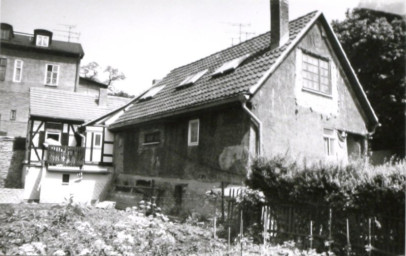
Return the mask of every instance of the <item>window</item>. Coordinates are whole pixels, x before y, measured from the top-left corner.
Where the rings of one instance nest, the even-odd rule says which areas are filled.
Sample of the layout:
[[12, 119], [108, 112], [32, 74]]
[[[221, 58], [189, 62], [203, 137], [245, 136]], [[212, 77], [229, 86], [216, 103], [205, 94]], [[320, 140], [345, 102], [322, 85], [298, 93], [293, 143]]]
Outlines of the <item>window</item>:
[[102, 144], [102, 134], [100, 133], [94, 133], [93, 143], [93, 147], [96, 148], [101, 148]]
[[140, 100], [145, 100], [149, 99], [153, 97], [166, 86], [164, 85], [156, 87], [154, 87], [152, 88], [142, 96], [141, 96]]
[[22, 75], [23, 69], [23, 61], [21, 60], [15, 60], [14, 68], [14, 72], [13, 81], [16, 82], [21, 82]]
[[45, 84], [50, 85], [56, 86], [58, 84], [59, 74], [59, 66], [57, 65], [47, 64], [46, 67], [46, 71]]
[[323, 135], [324, 143], [324, 150], [326, 155], [329, 156], [333, 156], [335, 152], [334, 146], [335, 142], [334, 134], [335, 134], [334, 130], [330, 129], [324, 129]]
[[39, 46], [44, 47], [48, 47], [49, 43], [49, 36], [41, 35], [37, 35], [36, 38], [36, 45]]
[[156, 144], [160, 143], [160, 133], [158, 130], [157, 132], [153, 132], [147, 133], [144, 134], [144, 140], [143, 144], [145, 145], [152, 144]]
[[10, 38], [10, 30], [8, 29], [1, 29], [1, 31], [0, 38], [5, 40], [9, 40]]
[[303, 53], [302, 66], [303, 85], [303, 89], [304, 89], [324, 94], [331, 95], [331, 87], [330, 74], [329, 63], [326, 58], [316, 57], [314, 55], [310, 55], [306, 53]]
[[193, 84], [203, 76], [207, 71], [208, 70], [204, 70], [204, 71], [199, 72], [195, 74], [189, 76], [184, 79], [177, 87], [182, 87], [188, 85]]
[[11, 110], [10, 115], [10, 120], [15, 121], [16, 120], [16, 116], [17, 112], [16, 110]]
[[234, 70], [235, 69], [241, 65], [243, 61], [245, 61], [250, 55], [251, 54], [247, 54], [240, 57], [227, 62], [214, 71], [213, 76], [222, 74], [228, 71]]
[[199, 143], [199, 119], [197, 119], [189, 121], [188, 134], [188, 146], [197, 146]]
[[52, 139], [59, 142], [60, 144], [61, 142], [61, 131], [55, 130], [46, 130], [45, 139]]
[[69, 184], [70, 176], [69, 174], [63, 174], [62, 177], [62, 185], [68, 185]]
[[7, 59], [5, 58], [0, 58], [0, 81], [5, 81], [6, 70], [7, 64]]

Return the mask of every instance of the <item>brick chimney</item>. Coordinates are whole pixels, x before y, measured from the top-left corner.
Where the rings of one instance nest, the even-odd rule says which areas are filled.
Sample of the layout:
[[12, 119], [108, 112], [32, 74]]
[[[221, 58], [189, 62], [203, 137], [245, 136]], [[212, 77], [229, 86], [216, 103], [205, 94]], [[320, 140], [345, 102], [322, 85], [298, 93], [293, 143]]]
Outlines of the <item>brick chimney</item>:
[[288, 0], [270, 0], [271, 25], [271, 49], [274, 49], [280, 47], [289, 41], [289, 11]]
[[102, 88], [99, 89], [98, 105], [101, 106], [107, 106], [107, 101], [108, 89]]

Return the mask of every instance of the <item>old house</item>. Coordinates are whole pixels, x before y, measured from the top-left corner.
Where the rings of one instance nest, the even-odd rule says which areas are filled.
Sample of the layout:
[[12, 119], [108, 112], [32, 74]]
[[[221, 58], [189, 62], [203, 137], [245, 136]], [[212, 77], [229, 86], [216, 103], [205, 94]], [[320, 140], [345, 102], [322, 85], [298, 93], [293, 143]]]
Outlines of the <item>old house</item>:
[[38, 200], [42, 203], [57, 203], [62, 202], [67, 198], [72, 195], [76, 201], [89, 202], [96, 200], [104, 193], [112, 176], [113, 135], [104, 127], [95, 125], [79, 128], [83, 123], [105, 114], [126, 104], [130, 99], [107, 95], [107, 89], [100, 90], [98, 97], [88, 94], [34, 87], [30, 89], [30, 112], [29, 125], [26, 143], [27, 148], [26, 155], [26, 163], [24, 167], [24, 200]]
[[269, 32], [175, 69], [146, 92], [133, 101], [108, 128], [115, 134], [114, 159], [115, 172], [119, 174], [117, 182], [136, 187], [138, 183], [153, 181], [157, 188], [157, 197], [161, 204], [204, 208], [204, 201], [199, 198], [208, 189], [220, 186], [220, 182], [239, 184], [248, 175], [250, 159], [258, 155], [269, 157], [284, 153], [301, 161], [330, 161], [341, 163], [362, 157], [367, 149], [367, 137], [378, 126], [378, 120], [348, 60], [330, 26], [322, 13], [315, 11], [288, 22], [288, 5], [286, 0], [271, 0], [271, 28]]

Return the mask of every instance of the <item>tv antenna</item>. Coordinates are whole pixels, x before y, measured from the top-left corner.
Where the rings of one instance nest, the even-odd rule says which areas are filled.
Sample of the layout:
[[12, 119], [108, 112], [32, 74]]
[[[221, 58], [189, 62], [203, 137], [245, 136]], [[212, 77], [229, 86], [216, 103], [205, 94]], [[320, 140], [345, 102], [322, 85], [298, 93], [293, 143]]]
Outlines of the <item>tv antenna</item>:
[[250, 35], [255, 35], [255, 33], [254, 32], [250, 32], [246, 30], [242, 29], [245, 27], [249, 27], [252, 25], [249, 23], [226, 23], [231, 26], [239, 28], [238, 29], [238, 37], [231, 37], [232, 45], [234, 45], [234, 43], [240, 43], [244, 40], [243, 37], [245, 34], [245, 40], [247, 40]]
[[77, 27], [75, 26], [77, 25], [64, 24], [60, 24], [58, 25], [62, 26], [66, 28], [66, 30], [54, 30], [61, 33], [57, 35], [66, 38], [67, 38], [68, 42], [70, 42], [72, 38], [73, 39], [76, 39], [76, 41], [79, 41], [80, 36], [80, 32], [76, 32], [72, 30]]

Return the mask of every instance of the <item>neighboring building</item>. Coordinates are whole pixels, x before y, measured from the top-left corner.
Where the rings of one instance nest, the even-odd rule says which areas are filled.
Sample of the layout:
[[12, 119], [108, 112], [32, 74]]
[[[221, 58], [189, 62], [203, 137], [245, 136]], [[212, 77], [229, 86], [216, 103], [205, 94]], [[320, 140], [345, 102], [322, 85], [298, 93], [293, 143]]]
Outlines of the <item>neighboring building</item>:
[[[287, 0], [271, 0], [271, 31], [234, 46], [173, 70], [149, 90], [133, 101], [108, 128], [115, 134], [114, 159], [115, 172], [120, 174], [118, 180], [125, 180], [128, 185], [153, 181], [158, 191], [158, 202], [169, 207], [182, 205], [188, 208], [205, 209], [204, 200], [198, 199], [206, 190], [220, 186], [220, 182], [240, 184], [248, 174], [250, 159], [258, 155], [268, 157], [285, 154], [302, 162], [329, 161], [343, 163], [363, 157], [367, 149], [367, 138], [378, 124], [377, 118], [334, 33], [323, 15], [319, 12], [313, 12], [289, 22]], [[184, 200], [191, 197], [195, 200]]]
[[101, 89], [98, 97], [87, 94], [33, 87], [30, 91], [30, 111], [29, 126], [26, 143], [27, 146], [25, 172], [23, 176], [25, 192], [24, 199], [29, 200], [38, 200], [42, 203], [61, 203], [72, 194], [76, 201], [85, 202], [95, 201], [105, 192], [113, 173], [112, 163], [113, 147], [113, 135], [104, 127], [96, 125], [80, 129], [80, 125], [87, 121], [103, 115], [126, 104], [131, 99], [107, 95], [107, 89]]

